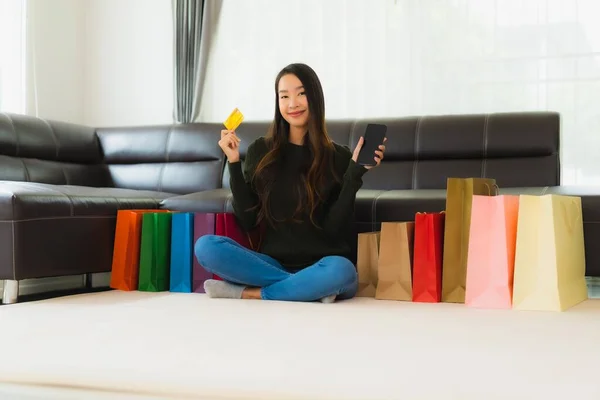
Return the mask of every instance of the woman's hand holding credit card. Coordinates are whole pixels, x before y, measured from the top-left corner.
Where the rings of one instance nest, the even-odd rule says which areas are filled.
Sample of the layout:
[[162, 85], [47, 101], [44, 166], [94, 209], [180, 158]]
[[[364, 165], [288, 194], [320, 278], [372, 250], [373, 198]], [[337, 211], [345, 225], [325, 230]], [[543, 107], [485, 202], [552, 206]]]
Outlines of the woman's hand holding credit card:
[[239, 146], [240, 140], [235, 133], [235, 129], [237, 129], [243, 120], [243, 115], [236, 107], [224, 122], [225, 129], [221, 131], [221, 138], [219, 142], [219, 145], [227, 157], [228, 161], [232, 163], [240, 161]]

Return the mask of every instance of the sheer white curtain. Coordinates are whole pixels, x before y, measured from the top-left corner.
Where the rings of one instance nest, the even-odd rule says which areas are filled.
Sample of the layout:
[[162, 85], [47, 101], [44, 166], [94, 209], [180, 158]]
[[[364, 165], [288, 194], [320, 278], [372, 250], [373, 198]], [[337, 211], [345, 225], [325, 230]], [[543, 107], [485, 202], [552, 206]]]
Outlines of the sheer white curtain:
[[25, 109], [25, 0], [0, 0], [0, 112], [6, 112], [23, 113]]
[[214, 46], [210, 57], [200, 119], [206, 121], [222, 121], [234, 107], [239, 107], [248, 120], [264, 120], [272, 118], [274, 103], [273, 82], [278, 70], [290, 62], [304, 62], [312, 66], [321, 78], [326, 98], [326, 112], [329, 119], [532, 110], [555, 110], [562, 114], [563, 184], [600, 184], [600, 159], [592, 152], [600, 147], [600, 3], [596, 0], [306, 0], [224, 0]]

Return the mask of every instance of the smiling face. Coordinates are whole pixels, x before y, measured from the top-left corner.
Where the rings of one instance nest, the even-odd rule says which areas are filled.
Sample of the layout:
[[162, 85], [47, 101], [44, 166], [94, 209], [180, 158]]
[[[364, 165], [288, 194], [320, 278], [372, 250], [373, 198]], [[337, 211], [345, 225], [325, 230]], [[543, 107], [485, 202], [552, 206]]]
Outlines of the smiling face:
[[291, 127], [298, 129], [306, 130], [308, 126], [309, 116], [309, 108], [306, 93], [303, 84], [297, 76], [293, 74], [286, 74], [281, 77], [278, 84], [278, 100], [279, 110], [284, 119], [289, 123]]

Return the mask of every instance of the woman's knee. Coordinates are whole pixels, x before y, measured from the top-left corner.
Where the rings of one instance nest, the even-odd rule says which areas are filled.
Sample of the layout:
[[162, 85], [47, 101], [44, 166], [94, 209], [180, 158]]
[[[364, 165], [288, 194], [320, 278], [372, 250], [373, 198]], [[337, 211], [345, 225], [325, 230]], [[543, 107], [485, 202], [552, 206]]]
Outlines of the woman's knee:
[[357, 278], [357, 272], [355, 267], [353, 263], [348, 259], [344, 257], [338, 256], [327, 256], [322, 259], [321, 265], [327, 269], [330, 278], [338, 282], [343, 285], [353, 283]]
[[199, 264], [200, 264], [205, 268], [209, 268], [212, 260], [215, 255], [219, 254], [219, 247], [221, 247], [224, 242], [222, 237], [215, 235], [204, 235], [199, 238], [196, 242], [194, 246], [194, 254]]

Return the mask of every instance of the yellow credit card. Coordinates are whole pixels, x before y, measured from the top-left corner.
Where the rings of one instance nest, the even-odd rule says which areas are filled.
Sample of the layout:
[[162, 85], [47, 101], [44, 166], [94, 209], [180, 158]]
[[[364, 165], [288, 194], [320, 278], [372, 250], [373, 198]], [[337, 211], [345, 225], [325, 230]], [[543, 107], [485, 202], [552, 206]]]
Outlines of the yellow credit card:
[[242, 122], [244, 118], [243, 114], [240, 112], [238, 108], [235, 108], [229, 116], [224, 122], [225, 127], [229, 130], [233, 130], [237, 129]]

